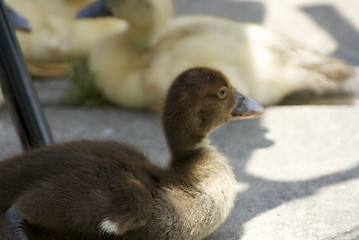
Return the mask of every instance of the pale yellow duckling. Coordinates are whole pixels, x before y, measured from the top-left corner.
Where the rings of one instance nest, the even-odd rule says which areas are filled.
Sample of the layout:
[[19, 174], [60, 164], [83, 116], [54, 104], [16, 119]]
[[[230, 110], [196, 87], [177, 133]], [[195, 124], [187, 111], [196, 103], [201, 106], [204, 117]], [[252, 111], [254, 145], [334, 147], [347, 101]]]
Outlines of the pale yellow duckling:
[[[210, 67], [220, 70], [230, 77], [234, 86], [240, 89], [246, 94], [265, 106], [275, 104], [289, 94], [302, 89], [311, 89], [322, 91], [339, 88], [342, 83], [353, 74], [353, 70], [348, 64], [341, 60], [319, 54], [306, 49], [283, 35], [255, 24], [246, 24], [217, 17], [203, 16], [188, 16], [172, 19], [172, 2], [168, 0], [101, 0], [110, 9], [114, 16], [126, 19], [130, 23], [126, 33], [109, 35], [95, 45], [90, 55], [90, 68], [95, 75], [97, 87], [101, 90], [107, 99], [123, 107], [134, 108], [144, 108], [161, 104], [172, 79], [186, 68], [197, 66]], [[79, 15], [84, 16], [92, 15], [85, 8]]]
[[80, 9], [91, 2], [91, 0], [8, 0], [6, 3], [27, 19], [32, 24], [32, 32], [26, 32], [16, 31], [16, 33], [24, 56], [28, 63], [29, 70], [33, 75], [48, 76], [64, 74], [64, 61], [76, 57], [87, 55], [95, 42], [111, 31], [123, 31], [126, 25], [124, 21], [112, 18], [92, 19], [74, 19], [75, 13]]

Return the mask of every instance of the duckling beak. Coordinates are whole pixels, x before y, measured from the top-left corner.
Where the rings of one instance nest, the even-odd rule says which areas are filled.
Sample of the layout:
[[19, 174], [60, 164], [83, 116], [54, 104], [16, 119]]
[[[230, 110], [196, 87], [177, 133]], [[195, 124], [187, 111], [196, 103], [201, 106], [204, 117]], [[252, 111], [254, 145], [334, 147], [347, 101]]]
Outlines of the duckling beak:
[[98, 17], [113, 16], [113, 15], [109, 8], [106, 6], [105, 1], [106, 0], [99, 0], [85, 7], [81, 10], [74, 16], [77, 18], [91, 18]]
[[236, 106], [232, 112], [231, 115], [231, 120], [236, 120], [249, 118], [256, 117], [262, 114], [264, 110], [264, 108], [253, 100], [243, 95], [234, 89], [233, 89], [236, 99]]
[[32, 27], [30, 23], [22, 16], [9, 7], [7, 5], [7, 11], [11, 20], [12, 23], [15, 29], [21, 30], [24, 31], [31, 31]]

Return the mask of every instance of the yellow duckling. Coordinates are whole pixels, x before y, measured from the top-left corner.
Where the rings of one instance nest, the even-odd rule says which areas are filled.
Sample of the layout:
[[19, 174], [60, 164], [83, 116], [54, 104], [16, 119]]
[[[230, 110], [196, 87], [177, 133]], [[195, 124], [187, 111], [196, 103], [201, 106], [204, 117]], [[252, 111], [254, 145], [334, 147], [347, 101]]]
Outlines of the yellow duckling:
[[[280, 34], [255, 24], [245, 24], [217, 17], [203, 16], [185, 16], [172, 20], [172, 0], [100, 0], [96, 4], [104, 4], [114, 16], [124, 18], [129, 24], [128, 29], [123, 33], [110, 34], [96, 44], [90, 54], [90, 68], [95, 75], [97, 88], [102, 91], [107, 99], [123, 107], [134, 108], [144, 108], [161, 104], [172, 79], [186, 68], [198, 66], [209, 67], [221, 70], [232, 80], [234, 86], [238, 88], [261, 104], [266, 106], [276, 104], [287, 95], [296, 91], [304, 89], [312, 89], [320, 91], [335, 89], [353, 74], [353, 69], [343, 61], [322, 55], [306, 49], [295, 42]], [[77, 15], [81, 17], [91, 16], [92, 12], [85, 8]]]
[[122, 31], [126, 25], [124, 21], [112, 18], [94, 19], [74, 19], [74, 14], [80, 9], [91, 2], [91, 0], [8, 0], [7, 4], [27, 19], [32, 24], [32, 32], [26, 32], [17, 31], [16, 33], [25, 58], [28, 63], [30, 72], [34, 75], [46, 76], [61, 75], [64, 73], [63, 64], [64, 61], [72, 58], [87, 55], [94, 44], [96, 42], [106, 34], [112, 31]]

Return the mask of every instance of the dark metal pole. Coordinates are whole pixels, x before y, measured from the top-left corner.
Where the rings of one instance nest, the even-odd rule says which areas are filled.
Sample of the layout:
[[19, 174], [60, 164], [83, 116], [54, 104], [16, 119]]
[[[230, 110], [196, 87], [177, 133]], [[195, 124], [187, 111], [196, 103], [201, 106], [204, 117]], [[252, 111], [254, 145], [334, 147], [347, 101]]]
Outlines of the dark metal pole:
[[51, 134], [47, 123], [43, 115], [42, 110], [35, 92], [21, 52], [16, 38], [8, 19], [5, 6], [2, 0], [0, 0], [0, 77], [2, 90], [14, 124], [17, 130], [17, 133], [25, 150], [40, 146], [52, 144], [53, 142]]
[[[47, 123], [45, 119], [35, 91], [33, 86], [15, 35], [7, 17], [6, 8], [2, 0], [0, 0], [0, 81], [3, 93], [12, 119], [24, 150], [28, 150], [40, 146], [49, 145], [53, 143], [53, 139]], [[28, 240], [19, 227], [20, 216], [11, 208], [5, 214], [0, 212], [0, 238], [11, 240]]]

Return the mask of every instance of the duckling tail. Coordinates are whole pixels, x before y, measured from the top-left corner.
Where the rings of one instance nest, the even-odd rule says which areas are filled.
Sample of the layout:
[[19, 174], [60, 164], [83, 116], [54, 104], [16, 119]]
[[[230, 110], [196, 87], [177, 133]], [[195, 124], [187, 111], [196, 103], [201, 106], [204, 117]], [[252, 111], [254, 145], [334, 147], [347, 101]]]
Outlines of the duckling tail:
[[313, 79], [318, 81], [311, 82], [313, 89], [319, 93], [323, 92], [344, 93], [356, 93], [359, 89], [359, 83], [358, 72], [355, 68], [344, 61], [331, 57], [327, 57], [326, 61], [319, 63], [314, 63], [302, 66], [305, 70], [306, 69], [319, 77]]
[[349, 78], [353, 76], [355, 73], [353, 67], [346, 63], [346, 62], [339, 59], [329, 57], [323, 62], [310, 64], [302, 66], [306, 69], [320, 73], [327, 77], [328, 81], [329, 80], [340, 82], [344, 81]]

